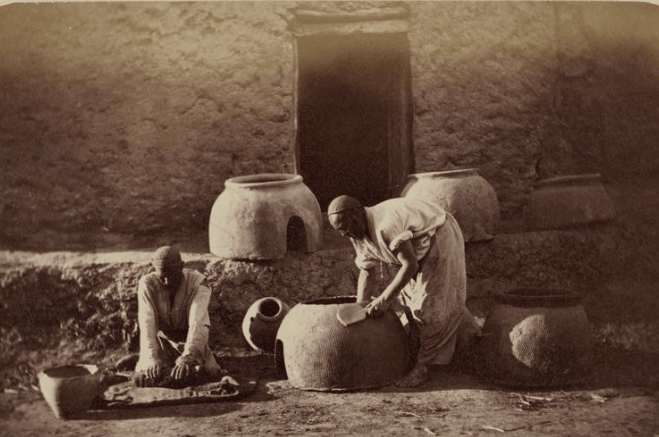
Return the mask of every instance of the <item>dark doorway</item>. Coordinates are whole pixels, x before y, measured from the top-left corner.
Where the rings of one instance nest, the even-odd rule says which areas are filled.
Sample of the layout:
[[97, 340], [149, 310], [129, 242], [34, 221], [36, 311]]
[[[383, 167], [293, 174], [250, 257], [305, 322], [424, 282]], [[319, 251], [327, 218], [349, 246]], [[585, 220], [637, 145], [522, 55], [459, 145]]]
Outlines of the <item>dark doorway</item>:
[[305, 182], [317, 197], [323, 212], [335, 196], [345, 194], [354, 196], [367, 206], [399, 194], [407, 175], [413, 170], [413, 160], [411, 138], [411, 83], [409, 63], [409, 44], [406, 34], [361, 34], [345, 36], [306, 36], [298, 39], [298, 79], [297, 148], [298, 170]]

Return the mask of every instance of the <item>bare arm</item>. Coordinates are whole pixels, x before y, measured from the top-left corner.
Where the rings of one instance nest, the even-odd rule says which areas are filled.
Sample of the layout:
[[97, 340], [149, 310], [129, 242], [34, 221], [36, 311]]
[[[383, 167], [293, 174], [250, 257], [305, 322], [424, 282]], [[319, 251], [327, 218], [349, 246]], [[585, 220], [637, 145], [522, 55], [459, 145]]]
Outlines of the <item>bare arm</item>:
[[379, 296], [366, 307], [367, 312], [371, 313], [372, 311], [385, 310], [391, 300], [397, 296], [399, 292], [403, 289], [416, 274], [419, 268], [415, 253], [410, 241], [406, 241], [401, 244], [396, 253], [397, 258], [401, 264], [401, 266], [392, 280]]
[[357, 302], [368, 302], [373, 294], [373, 282], [372, 275], [373, 269], [365, 270], [367, 269], [360, 269], [357, 287]]

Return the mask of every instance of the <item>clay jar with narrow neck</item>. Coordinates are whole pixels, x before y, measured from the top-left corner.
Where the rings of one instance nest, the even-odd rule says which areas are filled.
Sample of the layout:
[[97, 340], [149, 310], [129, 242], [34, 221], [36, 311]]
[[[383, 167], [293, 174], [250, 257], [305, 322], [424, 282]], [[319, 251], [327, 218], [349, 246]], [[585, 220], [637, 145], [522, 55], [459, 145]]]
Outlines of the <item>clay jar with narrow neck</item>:
[[290, 311], [290, 307], [278, 298], [274, 297], [265, 297], [254, 302], [247, 311], [243, 320], [242, 329], [245, 338], [253, 349], [263, 352], [274, 354], [275, 341], [278, 330], [286, 314]]
[[209, 224], [209, 244], [211, 253], [221, 258], [229, 259], [262, 260], [282, 258], [288, 250], [303, 252], [312, 252], [318, 250], [322, 242], [322, 217], [319, 203], [313, 193], [303, 182], [302, 176], [291, 174], [257, 174], [232, 178], [225, 181], [225, 189], [218, 197], [212, 207]]
[[437, 204], [454, 216], [462, 231], [465, 242], [491, 240], [495, 235], [499, 225], [500, 217], [498, 198], [493, 188], [483, 177], [479, 175], [477, 169], [466, 169], [412, 174], [408, 176], [408, 181], [400, 196], [420, 198]]

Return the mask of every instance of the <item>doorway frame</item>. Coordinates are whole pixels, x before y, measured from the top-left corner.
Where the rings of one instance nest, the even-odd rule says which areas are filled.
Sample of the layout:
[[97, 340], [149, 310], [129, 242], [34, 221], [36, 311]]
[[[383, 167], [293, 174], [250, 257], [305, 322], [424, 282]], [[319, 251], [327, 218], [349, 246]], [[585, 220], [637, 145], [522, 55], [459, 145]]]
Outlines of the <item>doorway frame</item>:
[[[300, 160], [301, 148], [299, 137], [299, 66], [298, 39], [310, 36], [347, 36], [359, 34], [402, 34], [406, 39], [409, 32], [409, 9], [405, 7], [393, 7], [374, 10], [354, 11], [335, 11], [329, 12], [299, 9], [291, 10], [289, 25], [294, 38], [294, 90], [293, 95], [294, 115], [293, 119], [294, 129], [294, 166], [296, 174], [301, 174]], [[391, 116], [386, 130], [390, 134], [397, 132], [399, 146], [393, 147], [393, 141], [389, 142], [388, 186], [387, 191], [389, 198], [400, 196], [410, 174], [414, 173], [413, 114], [413, 105], [411, 67], [409, 59], [406, 64], [408, 79], [400, 89], [400, 114], [398, 118], [400, 125], [396, 127], [391, 126]]]

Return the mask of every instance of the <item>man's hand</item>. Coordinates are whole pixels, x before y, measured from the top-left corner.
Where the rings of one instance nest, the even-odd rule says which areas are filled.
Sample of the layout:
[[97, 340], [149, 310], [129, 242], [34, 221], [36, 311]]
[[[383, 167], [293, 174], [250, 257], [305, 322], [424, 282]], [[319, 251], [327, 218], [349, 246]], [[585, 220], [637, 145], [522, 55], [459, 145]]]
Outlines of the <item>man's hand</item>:
[[143, 371], [135, 372], [134, 377], [134, 385], [137, 387], [153, 387], [160, 378], [162, 374], [162, 369], [161, 365], [157, 364], [153, 364]]
[[175, 380], [179, 380], [190, 377], [194, 374], [194, 366], [186, 363], [180, 363], [175, 366], [171, 371], [171, 375]]
[[148, 378], [154, 380], [156, 380], [160, 378], [162, 374], [162, 368], [160, 364], [153, 364], [146, 369], [145, 373]]
[[380, 296], [369, 303], [365, 308], [368, 315], [376, 317], [380, 316], [389, 309], [390, 305], [382, 296]]

